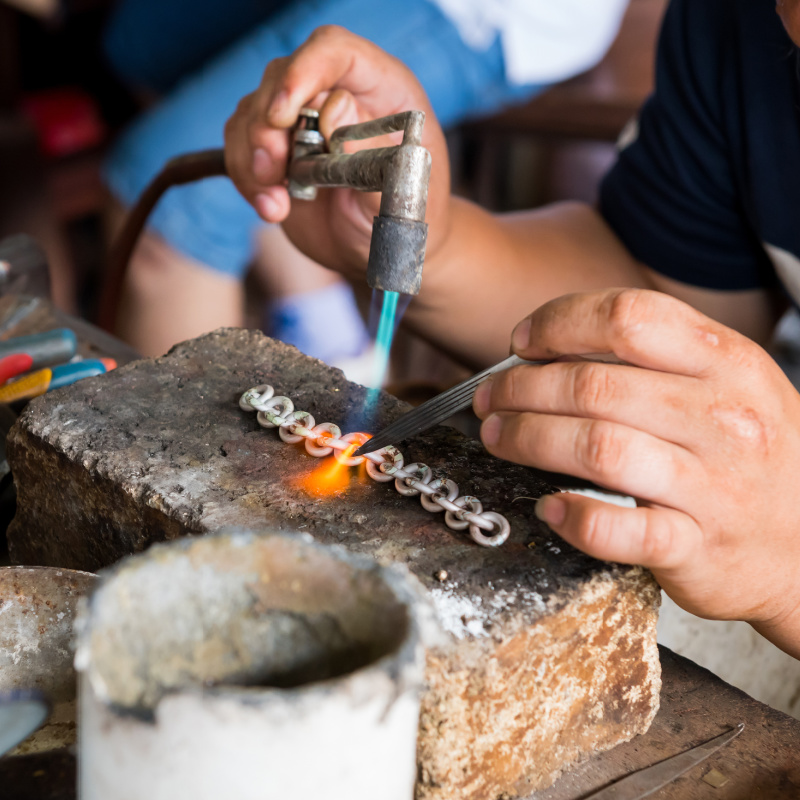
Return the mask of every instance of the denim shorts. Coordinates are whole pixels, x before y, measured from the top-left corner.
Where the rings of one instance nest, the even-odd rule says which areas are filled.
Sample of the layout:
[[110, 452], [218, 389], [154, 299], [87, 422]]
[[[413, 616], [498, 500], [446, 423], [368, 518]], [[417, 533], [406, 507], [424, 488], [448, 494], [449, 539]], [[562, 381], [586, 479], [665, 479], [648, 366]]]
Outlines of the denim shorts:
[[[490, 113], [510, 103], [520, 102], [545, 87], [512, 85], [506, 82], [502, 50], [499, 39], [483, 52], [466, 46], [452, 22], [430, 0], [383, 0], [299, 0], [267, 20], [181, 82], [162, 102], [139, 118], [119, 139], [106, 166], [105, 177], [112, 192], [126, 205], [131, 205], [169, 158], [190, 151], [223, 146], [223, 127], [241, 97], [257, 88], [268, 61], [292, 52], [320, 25], [334, 23], [372, 41], [404, 62], [416, 75], [427, 92], [440, 123], [446, 127], [469, 117]], [[252, 258], [256, 229], [264, 224], [227, 178], [214, 178], [170, 189], [152, 213], [149, 225], [175, 249], [219, 272], [242, 278]]]

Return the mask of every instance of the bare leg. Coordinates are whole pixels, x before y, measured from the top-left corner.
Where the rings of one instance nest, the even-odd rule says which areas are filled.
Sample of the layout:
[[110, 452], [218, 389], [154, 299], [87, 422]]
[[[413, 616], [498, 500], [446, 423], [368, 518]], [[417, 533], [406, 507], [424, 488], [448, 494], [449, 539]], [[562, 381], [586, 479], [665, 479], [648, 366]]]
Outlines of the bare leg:
[[257, 233], [255, 267], [257, 276], [267, 296], [274, 299], [316, 291], [344, 280], [340, 276], [310, 259], [294, 247], [278, 225], [261, 227]]
[[354, 300], [351, 288], [341, 277], [304, 256], [292, 245], [279, 227], [274, 226], [258, 231], [256, 246], [256, 275], [269, 299], [261, 326], [271, 335], [296, 346], [304, 353], [335, 365], [344, 367], [344, 362], [361, 355], [368, 344], [366, 328]]
[[146, 231], [142, 236], [129, 264], [116, 326], [116, 333], [146, 356], [161, 355], [178, 342], [224, 326], [241, 326], [243, 318], [243, 288], [240, 280], [216, 271], [178, 252], [155, 234]]

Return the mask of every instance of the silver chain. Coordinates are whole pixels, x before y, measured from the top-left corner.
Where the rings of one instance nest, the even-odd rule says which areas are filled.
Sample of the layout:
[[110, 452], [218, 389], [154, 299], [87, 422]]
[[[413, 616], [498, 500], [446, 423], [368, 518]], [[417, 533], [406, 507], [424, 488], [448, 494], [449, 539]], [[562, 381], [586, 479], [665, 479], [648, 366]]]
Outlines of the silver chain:
[[507, 519], [498, 513], [483, 510], [480, 500], [472, 496], [459, 496], [459, 489], [456, 483], [446, 478], [434, 478], [430, 466], [420, 463], [405, 464], [401, 452], [391, 445], [360, 457], [345, 456], [344, 450], [358, 447], [370, 438], [367, 434], [359, 432], [343, 434], [338, 426], [329, 422], [318, 424], [309, 412], [295, 410], [291, 398], [275, 395], [271, 385], [260, 385], [247, 390], [239, 400], [240, 409], [247, 411], [257, 411], [257, 422], [264, 428], [278, 428], [281, 439], [288, 443], [304, 442], [307, 452], [314, 457], [324, 457], [332, 454], [341, 465], [355, 466], [365, 462], [367, 474], [377, 482], [394, 482], [395, 489], [402, 495], [410, 497], [419, 495], [422, 506], [428, 511], [434, 513], [445, 512], [445, 523], [450, 529], [459, 531], [469, 529], [470, 536], [478, 544], [485, 547], [501, 546], [509, 537], [510, 525]]

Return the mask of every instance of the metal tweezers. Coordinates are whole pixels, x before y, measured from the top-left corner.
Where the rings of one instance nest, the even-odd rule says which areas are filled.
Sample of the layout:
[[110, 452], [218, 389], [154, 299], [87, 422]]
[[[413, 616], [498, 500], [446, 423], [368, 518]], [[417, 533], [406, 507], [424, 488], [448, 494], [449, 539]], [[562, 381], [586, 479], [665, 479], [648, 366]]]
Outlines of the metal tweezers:
[[551, 362], [546, 361], [527, 361], [513, 354], [508, 358], [480, 372], [419, 406], [382, 430], [355, 451], [354, 456], [361, 456], [420, 433], [447, 419], [470, 405], [477, 386], [491, 375], [521, 365], [539, 365]]

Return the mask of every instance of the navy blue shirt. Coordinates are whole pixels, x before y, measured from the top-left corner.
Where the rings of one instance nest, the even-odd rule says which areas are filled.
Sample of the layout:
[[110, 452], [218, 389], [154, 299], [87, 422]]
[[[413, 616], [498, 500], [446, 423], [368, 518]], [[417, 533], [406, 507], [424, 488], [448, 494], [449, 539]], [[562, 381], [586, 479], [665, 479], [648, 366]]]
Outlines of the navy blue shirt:
[[603, 216], [635, 257], [659, 273], [690, 285], [721, 290], [771, 288], [781, 281], [797, 303], [800, 299], [800, 56], [775, 11], [775, 0], [673, 0], [665, 16], [658, 51], [655, 93], [643, 107], [638, 122], [638, 135], [621, 153], [618, 162], [602, 183], [600, 206]]

